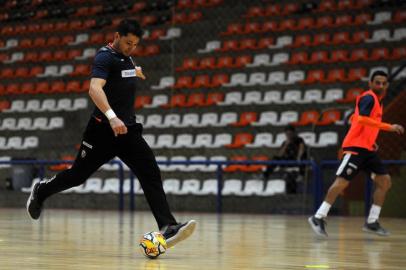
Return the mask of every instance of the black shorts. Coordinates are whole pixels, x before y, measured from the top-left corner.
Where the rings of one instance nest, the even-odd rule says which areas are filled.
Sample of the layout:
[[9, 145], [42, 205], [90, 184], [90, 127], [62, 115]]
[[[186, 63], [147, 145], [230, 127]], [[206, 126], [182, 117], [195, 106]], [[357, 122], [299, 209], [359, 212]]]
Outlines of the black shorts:
[[350, 148], [344, 148], [344, 155], [337, 170], [336, 175], [342, 177], [347, 180], [351, 180], [357, 175], [360, 170], [364, 170], [368, 173], [374, 173], [378, 175], [383, 175], [387, 174], [387, 170], [379, 157], [375, 151], [368, 151], [367, 149], [352, 147]]

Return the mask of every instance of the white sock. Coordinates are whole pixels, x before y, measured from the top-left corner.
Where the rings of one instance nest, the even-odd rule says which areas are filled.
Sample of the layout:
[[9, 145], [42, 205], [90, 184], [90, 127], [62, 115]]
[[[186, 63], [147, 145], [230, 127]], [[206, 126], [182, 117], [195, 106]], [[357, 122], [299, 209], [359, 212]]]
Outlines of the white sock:
[[315, 215], [315, 217], [321, 219], [321, 218], [325, 218], [328, 214], [329, 211], [331, 207], [331, 205], [325, 201], [324, 201], [319, 208]]
[[380, 206], [373, 204], [371, 208], [370, 207], [370, 212], [367, 221], [367, 223], [372, 223], [376, 222], [379, 218], [380, 213], [381, 209], [381, 206]]

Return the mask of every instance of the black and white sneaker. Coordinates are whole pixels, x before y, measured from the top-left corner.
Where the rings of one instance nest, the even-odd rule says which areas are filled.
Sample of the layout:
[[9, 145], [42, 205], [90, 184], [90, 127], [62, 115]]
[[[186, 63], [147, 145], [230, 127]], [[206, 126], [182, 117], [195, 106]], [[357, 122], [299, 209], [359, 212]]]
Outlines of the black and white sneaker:
[[168, 248], [169, 248], [184, 240], [190, 236], [194, 231], [197, 224], [195, 220], [191, 220], [185, 223], [181, 223], [174, 225], [170, 225], [164, 228], [163, 227], [162, 233], [166, 240], [166, 241]]
[[319, 236], [323, 237], [327, 237], [328, 235], [325, 229], [325, 227], [326, 223], [324, 219], [320, 219], [315, 217], [316, 216], [312, 216], [308, 218], [308, 221], [313, 231]]
[[382, 227], [381, 226], [378, 221], [376, 221], [372, 223], [365, 223], [363, 227], [363, 231], [366, 232], [373, 233], [382, 236], [389, 236], [390, 234], [391, 233]]
[[26, 208], [28, 213], [31, 218], [37, 220], [40, 216], [42, 209], [42, 204], [38, 199], [38, 189], [40, 185], [40, 184], [38, 181], [33, 187], [31, 191], [31, 193], [28, 199], [26, 204]]

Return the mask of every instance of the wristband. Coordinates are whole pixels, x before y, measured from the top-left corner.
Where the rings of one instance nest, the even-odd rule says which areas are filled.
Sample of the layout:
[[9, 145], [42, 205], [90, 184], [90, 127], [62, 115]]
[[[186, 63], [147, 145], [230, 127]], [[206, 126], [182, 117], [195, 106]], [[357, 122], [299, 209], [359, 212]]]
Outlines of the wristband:
[[105, 114], [105, 115], [109, 121], [113, 118], [117, 117], [113, 110], [111, 109], [110, 109], [106, 111]]

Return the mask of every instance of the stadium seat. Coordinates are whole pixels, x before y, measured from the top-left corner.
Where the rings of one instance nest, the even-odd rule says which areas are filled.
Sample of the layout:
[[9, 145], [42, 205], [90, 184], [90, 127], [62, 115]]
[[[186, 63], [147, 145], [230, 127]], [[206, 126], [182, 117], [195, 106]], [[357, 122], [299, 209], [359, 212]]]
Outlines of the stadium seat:
[[374, 31], [371, 38], [365, 40], [365, 42], [370, 43], [380, 42], [385, 41], [391, 41], [391, 37], [390, 30], [388, 29], [379, 29]]
[[208, 179], [203, 181], [202, 187], [199, 191], [194, 193], [194, 195], [200, 195], [198, 196], [209, 195], [217, 195], [218, 191], [218, 184], [216, 179]]
[[333, 124], [341, 119], [341, 114], [339, 110], [335, 110], [334, 109], [323, 112], [323, 113], [320, 118], [320, 120], [315, 124], [319, 126], [324, 126], [328, 125]]
[[169, 148], [173, 145], [174, 141], [174, 138], [172, 134], [162, 134], [158, 136], [156, 143], [154, 148]]
[[162, 115], [158, 114], [152, 114], [148, 115], [145, 121], [144, 127], [147, 128], [159, 128], [161, 126], [162, 122]]
[[345, 97], [344, 99], [340, 99], [336, 100], [336, 102], [343, 103], [347, 103], [354, 102], [359, 95], [363, 92], [363, 89], [359, 88], [351, 88], [346, 92]]
[[195, 125], [199, 123], [199, 115], [196, 113], [186, 113], [188, 114], [184, 114], [182, 118], [182, 122], [179, 125], [179, 127], [190, 127]]
[[304, 84], [313, 84], [322, 82], [324, 79], [324, 70], [318, 69], [320, 70], [311, 70], [309, 71], [305, 80], [300, 83]]
[[317, 46], [329, 45], [331, 42], [331, 38], [329, 33], [319, 33], [321, 34], [316, 34], [313, 39], [312, 46]]
[[232, 140], [232, 135], [227, 133], [222, 133], [215, 135], [215, 137], [213, 143], [209, 146], [206, 148], [219, 148], [224, 146], [228, 144], [231, 144]]
[[163, 181], [163, 188], [166, 194], [176, 194], [179, 192], [180, 188], [180, 183], [179, 179], [167, 179]]
[[331, 55], [330, 59], [328, 59], [327, 63], [340, 63], [349, 61], [348, 51], [346, 50], [336, 50], [332, 52]]
[[212, 52], [221, 48], [221, 41], [217, 40], [213, 40], [206, 43], [206, 47], [204, 49], [200, 49], [199, 48], [198, 53], [205, 53]]
[[206, 105], [205, 96], [203, 93], [193, 93], [189, 95], [185, 104], [184, 103], [184, 107], [202, 107]]
[[239, 194], [242, 190], [242, 184], [241, 180], [235, 179], [228, 179], [230, 180], [225, 180], [224, 183], [222, 191], [222, 195], [225, 196], [235, 195]]
[[300, 101], [300, 103], [306, 103], [304, 104], [311, 103], [322, 103], [322, 91], [318, 89], [309, 89], [311, 90], [306, 90], [303, 97], [303, 100]]
[[220, 127], [224, 127], [231, 124], [236, 122], [237, 120], [237, 113], [235, 112], [223, 112], [218, 122], [214, 124], [213, 125], [213, 126]]
[[273, 135], [270, 133], [266, 133], [257, 133], [253, 142], [245, 145], [245, 147], [252, 148], [272, 147]]
[[168, 104], [163, 105], [162, 107], [167, 108], [184, 107], [185, 107], [186, 103], [186, 95], [184, 94], [177, 94], [172, 96]]
[[197, 123], [193, 126], [196, 127], [200, 127], [215, 126], [217, 125], [219, 120], [218, 118], [218, 114], [216, 113], [209, 113], [211, 112], [207, 113], [202, 114], [202, 115], [200, 123]]
[[151, 103], [144, 106], [146, 108], [156, 108], [167, 104], [168, 102], [168, 96], [166, 95], [155, 95], [154, 97], [153, 95], [152, 101]]
[[301, 103], [302, 97], [302, 91], [298, 90], [286, 90], [284, 94], [283, 100], [275, 102], [276, 103], [284, 104]]
[[233, 105], [233, 104], [237, 105], [241, 104], [242, 100], [242, 93], [240, 92], [228, 92], [225, 96], [224, 101], [218, 102], [218, 105], [221, 106], [226, 106]]
[[182, 186], [178, 193], [178, 195], [189, 195], [187, 194], [195, 195], [199, 192], [200, 188], [200, 181], [197, 179], [187, 179], [182, 181]]
[[391, 54], [390, 59], [394, 60], [398, 60], [406, 58], [406, 46], [404, 47], [398, 47], [393, 49]]
[[152, 99], [151, 96], [137, 96], [135, 102], [134, 106], [138, 109], [138, 108], [142, 108], [147, 105], [151, 104]]
[[343, 98], [343, 90], [338, 88], [336, 89], [329, 89], [325, 92], [324, 99], [319, 102], [321, 103], [329, 103], [334, 102]]
[[295, 48], [306, 47], [310, 46], [312, 43], [312, 39], [311, 35], [307, 34], [303, 34], [305, 35], [299, 35], [295, 36], [293, 43], [289, 46]]
[[328, 131], [326, 132], [321, 132], [319, 135], [319, 139], [317, 143], [312, 147], [321, 147], [332, 146], [336, 146], [338, 143], [338, 135], [336, 132]]
[[264, 181], [262, 180], [250, 179], [252, 180], [247, 180], [245, 183], [244, 189], [239, 193], [235, 195], [244, 196], [248, 196], [259, 195], [263, 193], [264, 185]]
[[255, 126], [259, 126], [274, 125], [277, 121], [278, 116], [276, 112], [272, 111], [266, 111], [261, 113], [258, 121], [256, 122], [252, 122], [251, 125]]
[[181, 116], [179, 114], [173, 113], [171, 114], [166, 114], [162, 123], [159, 127], [160, 128], [177, 127], [179, 127], [180, 123]]
[[190, 58], [185, 58], [181, 67], [176, 68], [176, 71], [183, 71], [190, 70], [194, 70], [198, 68], [198, 59]]
[[312, 111], [306, 111], [302, 113], [299, 121], [290, 123], [291, 125], [300, 126], [304, 126], [308, 125], [315, 124], [318, 122], [320, 116], [318, 112], [314, 110], [310, 110]]
[[171, 76], [165, 76], [167, 77], [162, 77], [160, 80], [159, 85], [155, 85], [151, 86], [151, 89], [155, 90], [159, 90], [174, 86], [175, 80], [175, 78]]
[[260, 104], [261, 104], [262, 98], [262, 93], [259, 91], [249, 91], [245, 93], [244, 100], [239, 104], [242, 105]]
[[230, 148], [241, 148], [250, 143], [253, 141], [253, 135], [249, 133], [236, 133], [235, 136], [234, 141], [230, 144], [225, 145], [225, 147]]
[[286, 125], [290, 123], [297, 122], [298, 120], [298, 112], [294, 111], [285, 111], [280, 114], [280, 118], [278, 122], [274, 123], [274, 125], [281, 126], [282, 126]]
[[269, 54], [259, 54], [255, 55], [252, 63], [247, 64], [247, 67], [254, 67], [265, 66], [269, 66], [271, 63]]
[[192, 149], [193, 148], [201, 148], [210, 147], [211, 144], [212, 146], [212, 142], [213, 138], [212, 134], [204, 133], [200, 133], [195, 136], [195, 140], [192, 146], [191, 144]]
[[387, 60], [391, 57], [390, 56], [389, 49], [387, 48], [374, 48], [372, 51], [370, 56], [368, 60], [372, 61]]
[[275, 179], [273, 180], [268, 180], [264, 191], [262, 191], [264, 192], [258, 195], [262, 196], [271, 196], [279, 194], [284, 194], [286, 191], [286, 182], [283, 180]]

